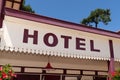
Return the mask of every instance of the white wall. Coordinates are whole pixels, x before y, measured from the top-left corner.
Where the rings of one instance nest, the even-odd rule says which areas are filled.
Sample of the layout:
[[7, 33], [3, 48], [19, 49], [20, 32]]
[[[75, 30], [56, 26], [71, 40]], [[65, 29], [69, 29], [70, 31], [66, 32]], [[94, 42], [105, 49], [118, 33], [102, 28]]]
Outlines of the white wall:
[[[107, 61], [94, 60], [80, 59], [74, 58], [60, 57], [50, 56], [50, 62], [54, 68], [61, 68], [76, 69], [81, 69], [96, 70], [107, 70], [108, 66], [107, 68]], [[40, 55], [27, 54], [23, 53], [16, 53], [4, 52], [0, 52], [0, 64], [8, 64], [8, 63], [15, 66], [15, 65], [20, 66], [26, 66], [41, 67], [45, 67], [47, 64], [48, 60], [48, 56]]]
[[[39, 50], [48, 51], [47, 53], [44, 52], [43, 54], [48, 54], [57, 55], [66, 56], [84, 58], [90, 59], [88, 58], [94, 59], [92, 58], [99, 59], [103, 59], [108, 60], [110, 57], [109, 40], [113, 40], [113, 43], [115, 52], [115, 56], [116, 60], [120, 60], [120, 54], [119, 56], [120, 48], [119, 50], [120, 44], [120, 39], [118, 39], [111, 37], [101, 35], [90, 33], [80, 31], [76, 30], [69, 29], [58, 26], [48, 24], [40, 23], [32, 21], [25, 20], [8, 16], [5, 16], [4, 25], [3, 33], [4, 31], [3, 40], [3, 45], [9, 47], [15, 47], [17, 51], [26, 51], [34, 53], [34, 51], [35, 49], [37, 54]], [[58, 45], [54, 47], [50, 47], [45, 45], [43, 41], [43, 38], [46, 33], [53, 33], [57, 36], [58, 40]], [[24, 29], [28, 29], [29, 30], [29, 34], [33, 34], [34, 30], [37, 30], [38, 32], [38, 44], [36, 45], [33, 44], [33, 39], [29, 39], [28, 43], [23, 43], [23, 39]], [[85, 39], [86, 40], [81, 43], [85, 43], [85, 46], [81, 46], [87, 49], [85, 50], [76, 50], [76, 40], [75, 42], [76, 37]], [[61, 35], [71, 36], [72, 38], [69, 42], [69, 48], [67, 49], [64, 48], [64, 39], [61, 38]], [[90, 49], [90, 40], [94, 40], [94, 48], [100, 50], [100, 52], [92, 51]], [[49, 40], [52, 41], [52, 39]], [[32, 49], [33, 51], [30, 50]], [[40, 54], [42, 53], [41, 51]], [[18, 49], [19, 47], [19, 50]], [[52, 53], [49, 53], [50, 52]]]

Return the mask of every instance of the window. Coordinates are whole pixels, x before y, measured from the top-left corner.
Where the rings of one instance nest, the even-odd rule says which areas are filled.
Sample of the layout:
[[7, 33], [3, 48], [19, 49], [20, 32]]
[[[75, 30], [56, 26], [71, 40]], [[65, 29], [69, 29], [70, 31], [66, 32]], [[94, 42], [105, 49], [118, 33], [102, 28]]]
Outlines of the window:
[[18, 74], [16, 78], [12, 79], [15, 80], [40, 80], [40, 75], [34, 75], [22, 74]]

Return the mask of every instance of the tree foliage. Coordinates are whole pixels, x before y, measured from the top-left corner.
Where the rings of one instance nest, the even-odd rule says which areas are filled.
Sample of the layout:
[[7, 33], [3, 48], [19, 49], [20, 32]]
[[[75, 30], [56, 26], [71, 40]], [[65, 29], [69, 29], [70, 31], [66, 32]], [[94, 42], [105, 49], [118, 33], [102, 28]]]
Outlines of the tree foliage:
[[103, 9], [97, 9], [93, 11], [91, 11], [90, 15], [86, 18], [85, 18], [80, 22], [85, 25], [92, 26], [94, 22], [96, 29], [99, 23], [100, 22], [101, 22], [106, 25], [109, 24], [107, 23], [111, 21], [110, 14], [111, 16], [110, 11], [110, 9], [105, 9], [107, 10]]
[[23, 4], [22, 5], [21, 10], [33, 13], [35, 13], [35, 12], [31, 7], [30, 5], [25, 5], [25, 0], [23, 0]]

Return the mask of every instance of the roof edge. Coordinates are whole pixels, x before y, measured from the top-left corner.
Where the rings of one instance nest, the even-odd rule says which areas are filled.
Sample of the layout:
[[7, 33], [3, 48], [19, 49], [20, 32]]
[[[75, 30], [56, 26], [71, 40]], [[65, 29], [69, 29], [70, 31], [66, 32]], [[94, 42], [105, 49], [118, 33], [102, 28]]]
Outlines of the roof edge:
[[72, 29], [86, 32], [97, 34], [107, 36], [116, 38], [120, 38], [120, 34], [119, 34], [116, 32], [109, 31], [101, 29], [96, 28], [83, 25], [71, 22], [61, 20], [57, 19], [44, 16], [31, 13], [23, 11], [11, 9], [9, 8], [5, 8], [5, 15], [14, 17], [23, 19], [37, 22], [44, 23], [52, 25], [55, 25], [60, 27]]

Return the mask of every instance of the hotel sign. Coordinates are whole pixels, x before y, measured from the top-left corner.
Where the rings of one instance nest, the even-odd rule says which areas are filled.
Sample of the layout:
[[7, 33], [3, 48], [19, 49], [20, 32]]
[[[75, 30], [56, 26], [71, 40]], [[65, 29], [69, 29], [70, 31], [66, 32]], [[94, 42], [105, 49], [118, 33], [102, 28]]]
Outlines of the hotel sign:
[[[106, 60], [110, 59], [110, 53], [111, 49], [114, 50], [114, 54], [119, 54], [120, 50], [120, 39], [106, 36], [90, 33], [76, 30], [65, 28], [64, 28], [60, 26], [53, 25], [42, 23], [26, 20], [21, 19], [12, 17], [6, 16], [4, 22], [4, 39], [2, 44], [9, 47], [13, 47], [30, 51], [31, 50], [40, 51], [46, 51], [51, 52], [48, 54], [63, 56], [68, 56], [75, 55], [81, 57], [81, 56], [83, 57], [99, 59], [106, 59]], [[117, 60], [120, 56], [116, 56], [116, 55], [115, 56]], [[45, 54], [43, 52], [41, 53]]]
[[[33, 34], [29, 34], [29, 29], [24, 29], [23, 42], [24, 43], [30, 44], [30, 43], [29, 42], [29, 38], [33, 40], [33, 42], [31, 44], [38, 45], [41, 45], [39, 44], [38, 44], [40, 39], [42, 40], [44, 41], [42, 41], [45, 46], [50, 47], [57, 47], [58, 46], [60, 41], [62, 40], [63, 42], [61, 47], [64, 49], [68, 49], [72, 46], [74, 49], [75, 47], [75, 50], [83, 50], [83, 51], [87, 50], [86, 47], [87, 49], [86, 44], [87, 46], [86, 39], [85, 38], [77, 37], [75, 37], [75, 42], [73, 42], [72, 38], [73, 38], [72, 36], [68, 35], [60, 34], [62, 35], [58, 36], [55, 34], [51, 32], [50, 33], [46, 33], [42, 36], [44, 37], [39, 37], [39, 34], [37, 33], [41, 33], [36, 30], [33, 30]], [[95, 44], [94, 40], [89, 40], [89, 44], [88, 42], [89, 46], [89, 50], [95, 52], [100, 52], [100, 49], [95, 48]], [[70, 45], [70, 43], [74, 43], [75, 45], [73, 46], [74, 45]], [[51, 41], [50, 39], [51, 37]]]

